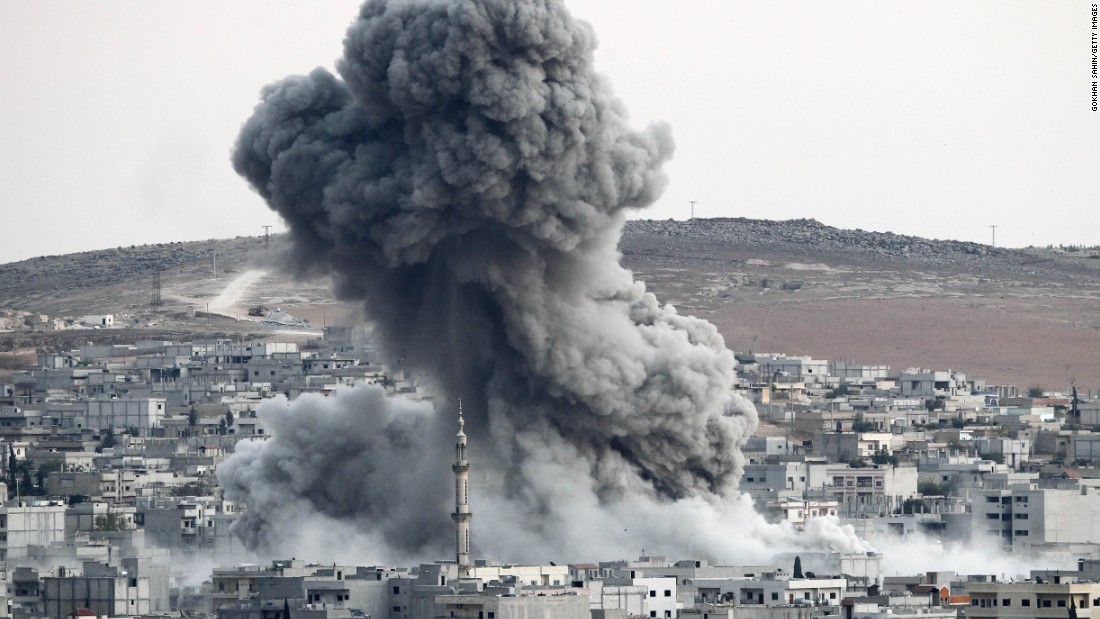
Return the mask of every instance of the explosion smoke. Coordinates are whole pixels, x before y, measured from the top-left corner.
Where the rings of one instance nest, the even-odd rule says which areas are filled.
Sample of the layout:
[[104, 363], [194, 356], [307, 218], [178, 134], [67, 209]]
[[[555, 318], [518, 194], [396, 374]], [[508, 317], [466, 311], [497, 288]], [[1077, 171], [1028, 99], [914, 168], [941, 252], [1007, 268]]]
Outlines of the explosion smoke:
[[[619, 263], [618, 244], [626, 210], [651, 204], [667, 184], [660, 168], [674, 150], [668, 127], [658, 124], [638, 132], [628, 127], [623, 110], [591, 63], [596, 40], [588, 24], [574, 20], [559, 0], [369, 0], [349, 30], [337, 77], [322, 69], [270, 85], [240, 134], [233, 165], [289, 224], [294, 269], [331, 274], [340, 297], [360, 300], [383, 334], [385, 348], [440, 377], [448, 394], [465, 398], [475, 460], [485, 464], [487, 451], [506, 474], [505, 493], [477, 518], [506, 527], [522, 520], [514, 535], [558, 540], [571, 511], [641, 516], [663, 504], [687, 513], [697, 505], [737, 503], [736, 484], [743, 466], [740, 447], [757, 424], [754, 407], [731, 393], [734, 359], [713, 325], [660, 304]], [[414, 553], [434, 543], [447, 547], [446, 487], [390, 495], [398, 468], [418, 479], [445, 478], [452, 417], [419, 412], [403, 421], [372, 389], [368, 395], [340, 395], [331, 413], [323, 400], [306, 400], [276, 412], [276, 439], [266, 446], [244, 449], [220, 470], [229, 496], [247, 500], [256, 546], [279, 536], [271, 516], [294, 495], [326, 518], [367, 520], [396, 552]], [[384, 419], [385, 436], [351, 435], [333, 423], [328, 432], [288, 438], [329, 415], [353, 428], [364, 423], [347, 402], [367, 397]], [[409, 513], [440, 515], [439, 527], [405, 517]], [[324, 487], [357, 488], [349, 498]], [[392, 457], [410, 467], [385, 465]]]

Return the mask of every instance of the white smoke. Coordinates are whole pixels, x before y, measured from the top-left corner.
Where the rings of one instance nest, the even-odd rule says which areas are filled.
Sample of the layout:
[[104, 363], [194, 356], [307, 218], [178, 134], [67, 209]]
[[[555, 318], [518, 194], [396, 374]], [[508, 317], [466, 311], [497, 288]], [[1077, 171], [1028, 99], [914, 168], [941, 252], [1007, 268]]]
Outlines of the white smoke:
[[[320, 561], [336, 560], [399, 563], [449, 556], [453, 525], [447, 516], [453, 507], [448, 463], [453, 459], [453, 417], [437, 425], [430, 405], [386, 395], [380, 386], [339, 389], [331, 396], [305, 395], [291, 402], [281, 397], [263, 402], [258, 410], [274, 436], [265, 443], [243, 442], [218, 471], [228, 499], [247, 502], [248, 510], [236, 528], [252, 546], [272, 556], [291, 556]], [[601, 498], [586, 459], [571, 445], [552, 435], [518, 437], [525, 455], [516, 474], [529, 483], [519, 494], [499, 484], [476, 484], [471, 494], [475, 549], [479, 556], [525, 561], [629, 558], [644, 548], [652, 553], [760, 563], [777, 553], [810, 549], [852, 552], [872, 550], [833, 518], [812, 519], [802, 534], [787, 524], [769, 524], [754, 510], [750, 497], [734, 492], [677, 499], [663, 498], [643, 481], [612, 500]], [[469, 446], [476, 481], [484, 470], [500, 466], [487, 444], [473, 442]]]

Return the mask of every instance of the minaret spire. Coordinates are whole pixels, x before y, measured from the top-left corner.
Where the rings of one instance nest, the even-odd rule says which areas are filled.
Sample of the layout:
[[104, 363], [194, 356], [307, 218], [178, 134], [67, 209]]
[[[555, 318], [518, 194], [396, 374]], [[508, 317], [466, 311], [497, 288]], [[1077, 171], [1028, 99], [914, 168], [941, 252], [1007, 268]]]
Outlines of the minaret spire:
[[455, 477], [455, 512], [451, 514], [455, 524], [456, 546], [456, 560], [460, 578], [469, 577], [472, 565], [470, 558], [470, 523], [473, 515], [469, 510], [468, 476], [470, 468], [466, 453], [467, 437], [464, 431], [464, 420], [462, 414], [461, 398], [459, 404], [458, 431], [455, 444], [456, 460], [452, 467]]

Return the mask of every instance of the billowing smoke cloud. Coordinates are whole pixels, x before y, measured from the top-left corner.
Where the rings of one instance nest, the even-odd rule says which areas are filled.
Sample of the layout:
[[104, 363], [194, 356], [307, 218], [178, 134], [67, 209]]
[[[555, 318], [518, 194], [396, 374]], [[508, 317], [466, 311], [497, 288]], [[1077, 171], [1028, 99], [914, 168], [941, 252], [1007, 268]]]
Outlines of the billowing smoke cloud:
[[[658, 303], [619, 263], [618, 243], [626, 210], [651, 204], [667, 184], [660, 167], [673, 153], [670, 131], [663, 124], [633, 131], [606, 81], [592, 69], [595, 37], [587, 24], [573, 20], [559, 0], [369, 0], [349, 30], [337, 77], [322, 69], [270, 85], [242, 131], [233, 159], [235, 167], [289, 224], [293, 268], [332, 275], [338, 296], [362, 300], [368, 316], [380, 327], [386, 350], [439, 377], [449, 398], [462, 397], [478, 460], [504, 475], [489, 518], [515, 523], [518, 538], [560, 539], [575, 512], [638, 518], [664, 504], [688, 515], [691, 505], [707, 503], [715, 514], [730, 513], [742, 464], [740, 446], [757, 423], [754, 408], [731, 392], [734, 360], [714, 326]], [[372, 392], [372, 407], [384, 417], [371, 425], [342, 398], [332, 404], [312, 400], [275, 412], [277, 439], [266, 446], [245, 449], [222, 469], [231, 496], [269, 507], [291, 501], [337, 521], [368, 520], [397, 552], [413, 553], [449, 536], [445, 522], [447, 490], [431, 479], [447, 475], [446, 431], [453, 432], [454, 416], [413, 412], [403, 419], [397, 404], [382, 404]], [[281, 535], [266, 514], [248, 520], [257, 544]], [[412, 493], [391, 488], [408, 483], [427, 485]]]

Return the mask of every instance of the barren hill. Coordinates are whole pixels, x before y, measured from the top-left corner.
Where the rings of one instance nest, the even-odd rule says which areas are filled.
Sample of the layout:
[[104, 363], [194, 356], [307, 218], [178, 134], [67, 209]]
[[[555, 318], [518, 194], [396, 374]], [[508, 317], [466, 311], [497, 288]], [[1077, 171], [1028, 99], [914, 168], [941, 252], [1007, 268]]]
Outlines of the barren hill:
[[[1091, 252], [1041, 249], [1011, 250], [984, 245], [833, 228], [811, 220], [698, 219], [689, 221], [628, 221], [621, 246], [624, 263], [664, 301], [714, 322], [734, 349], [809, 355], [904, 367], [951, 368], [995, 382], [1062, 389], [1073, 379], [1082, 390], [1100, 387], [1100, 255]], [[276, 306], [317, 326], [356, 320], [359, 308], [334, 301], [323, 281], [302, 283], [281, 274], [266, 256], [261, 238], [234, 239], [138, 246], [34, 259], [0, 266], [0, 310], [13, 328], [27, 311], [69, 318], [94, 313], [113, 313], [126, 329], [30, 334], [19, 331], [0, 334], [0, 349], [53, 348], [89, 340], [125, 341], [147, 337], [288, 337], [245, 315], [248, 305]], [[162, 306], [151, 307], [154, 272], [160, 270]], [[292, 335], [306, 338], [308, 328]]]

